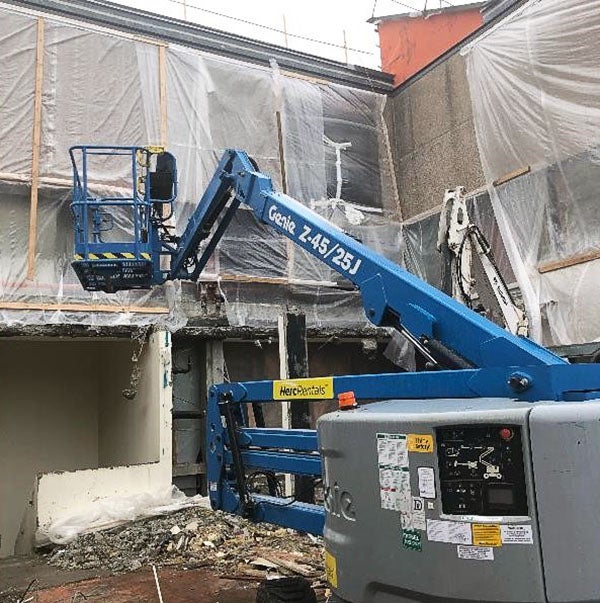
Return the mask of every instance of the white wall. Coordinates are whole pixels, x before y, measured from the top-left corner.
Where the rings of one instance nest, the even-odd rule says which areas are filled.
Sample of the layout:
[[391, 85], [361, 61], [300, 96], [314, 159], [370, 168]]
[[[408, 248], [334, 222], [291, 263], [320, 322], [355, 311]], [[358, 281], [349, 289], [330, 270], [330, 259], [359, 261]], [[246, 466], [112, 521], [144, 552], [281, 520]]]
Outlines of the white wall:
[[[122, 397], [122, 390], [130, 384], [132, 341], [126, 340], [0, 340], [0, 534], [2, 538], [0, 557], [11, 555], [22, 524], [22, 540], [28, 544], [32, 539], [35, 526], [36, 500], [39, 524], [46, 523], [102, 497], [168, 488], [171, 482], [171, 426], [170, 337], [161, 331], [150, 336], [140, 359], [142, 374], [136, 398], [130, 401]], [[110, 465], [128, 465], [111, 468]]]
[[[113, 384], [104, 383], [100, 388], [102, 395], [100, 406], [101, 423], [101, 458], [105, 461], [110, 458], [133, 459], [126, 466], [108, 467], [90, 470], [46, 474], [39, 477], [37, 493], [38, 525], [42, 527], [72, 514], [83, 512], [99, 499], [116, 496], [126, 496], [137, 493], [162, 491], [169, 487], [172, 479], [171, 408], [172, 397], [171, 384], [171, 349], [170, 334], [163, 332], [151, 334], [140, 360], [142, 373], [137, 396], [130, 402], [121, 396], [122, 382], [116, 377]], [[113, 354], [115, 361], [124, 359], [124, 352], [109, 349]], [[115, 376], [125, 378], [120, 365], [116, 366]], [[110, 451], [111, 433], [114, 439], [114, 451]], [[112, 413], [102, 409], [104, 404], [113, 409]], [[132, 464], [150, 460], [155, 458], [155, 462]], [[128, 385], [128, 377], [123, 388]]]
[[0, 533], [1, 537], [0, 556], [11, 555], [21, 522], [32, 507], [28, 504], [35, 486], [37, 473], [55, 470], [71, 470], [98, 466], [98, 380], [96, 359], [91, 344], [81, 341], [56, 341], [40, 340], [34, 341], [0, 340]]
[[83, 470], [71, 472], [49, 473], [40, 476], [37, 488], [37, 524], [42, 528], [57, 520], [73, 514], [85, 512], [96, 501], [103, 498], [125, 496], [139, 493], [164, 491], [171, 485], [171, 469], [170, 462], [160, 462], [126, 466]]
[[126, 399], [122, 393], [125, 388], [129, 388], [132, 369], [131, 357], [134, 347], [110, 347], [110, 342], [103, 342], [99, 350], [102, 358], [102, 367], [106, 374], [100, 384], [99, 431], [99, 466], [104, 467], [128, 464], [155, 462], [159, 461], [159, 419], [160, 413], [159, 392], [161, 372], [159, 360], [160, 353], [155, 338], [144, 345], [138, 363], [140, 377], [137, 387], [137, 394], [133, 400]]

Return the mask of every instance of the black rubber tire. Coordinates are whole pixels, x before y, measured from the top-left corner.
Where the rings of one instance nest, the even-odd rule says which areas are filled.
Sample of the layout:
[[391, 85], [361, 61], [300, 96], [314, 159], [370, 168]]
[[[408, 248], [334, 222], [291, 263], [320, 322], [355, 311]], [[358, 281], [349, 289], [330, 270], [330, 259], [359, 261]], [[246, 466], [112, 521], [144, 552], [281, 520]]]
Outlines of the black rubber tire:
[[257, 592], [256, 603], [317, 603], [316, 594], [307, 580], [301, 577], [286, 577], [272, 580], [264, 580], [260, 585]]

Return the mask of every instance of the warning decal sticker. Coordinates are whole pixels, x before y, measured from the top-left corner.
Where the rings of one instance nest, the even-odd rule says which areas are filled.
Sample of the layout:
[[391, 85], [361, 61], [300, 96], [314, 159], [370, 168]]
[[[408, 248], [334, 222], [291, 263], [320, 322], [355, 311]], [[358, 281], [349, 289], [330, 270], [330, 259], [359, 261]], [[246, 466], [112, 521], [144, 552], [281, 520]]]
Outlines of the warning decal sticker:
[[490, 547], [471, 546], [459, 545], [457, 547], [457, 554], [459, 558], [464, 559], [482, 561], [494, 561], [494, 549]]
[[326, 576], [327, 580], [334, 588], [338, 588], [337, 570], [337, 566], [336, 559], [332, 554], [325, 550], [325, 562]]
[[503, 544], [533, 544], [532, 525], [501, 525], [501, 538]]
[[428, 541], [455, 544], [472, 544], [471, 524], [467, 523], [441, 520], [426, 520]]
[[472, 524], [473, 542], [474, 545], [493, 547], [498, 547], [502, 546], [501, 530], [499, 524]]
[[435, 475], [433, 467], [418, 467], [417, 471], [418, 473], [418, 480], [419, 496], [425, 498], [435, 499], [436, 495], [435, 482]]
[[412, 434], [408, 434], [408, 452], [433, 453], [433, 435]]
[[412, 497], [411, 525], [412, 528], [419, 530], [426, 530], [425, 505], [425, 501], [420, 497]]

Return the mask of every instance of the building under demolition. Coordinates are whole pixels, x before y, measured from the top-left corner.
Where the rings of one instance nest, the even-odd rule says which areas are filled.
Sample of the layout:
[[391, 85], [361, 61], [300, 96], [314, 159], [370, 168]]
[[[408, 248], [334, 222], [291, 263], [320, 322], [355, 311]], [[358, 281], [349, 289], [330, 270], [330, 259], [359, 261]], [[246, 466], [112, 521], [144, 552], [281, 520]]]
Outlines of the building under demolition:
[[[598, 315], [593, 306], [599, 245], [595, 199], [598, 158], [595, 126], [599, 118], [597, 15], [591, 0], [545, 0], [490, 13], [482, 27], [393, 90], [393, 77], [105, 3], [16, 1], [0, 4], [0, 187], [5, 216], [0, 223], [0, 351], [3, 369], [0, 432], [1, 557], [30, 550], [36, 530], [98, 498], [166, 489], [173, 481], [190, 493], [204, 489], [203, 420], [208, 384], [225, 381], [280, 377], [283, 371], [277, 319], [290, 308], [306, 316], [310, 376], [403, 370], [408, 358], [405, 346], [368, 326], [359, 297], [330, 270], [259, 223], [248, 210], [240, 209], [199, 283], [170, 283], [147, 292], [85, 293], [72, 270], [71, 171], [68, 149], [77, 144], [164, 145], [177, 157], [180, 183], [173, 224], [181, 233], [224, 148], [243, 148], [285, 193], [307, 205], [361, 241], [435, 285], [441, 286], [441, 267], [436, 245], [440, 206], [445, 188], [458, 185], [467, 187], [471, 214], [486, 234], [506, 280], [522, 295], [533, 338], [547, 345], [587, 344], [599, 339]], [[102, 160], [90, 168], [94, 189], [118, 196], [129, 167]], [[112, 228], [116, 237], [128, 237], [132, 222], [125, 217]], [[267, 418], [274, 426], [286, 421], [277, 406]], [[315, 405], [312, 419], [327, 406]]]
[[[380, 73], [350, 68], [176, 21], [160, 31], [160, 19], [146, 14], [136, 24], [131, 11], [108, 4], [91, 11], [66, 2], [46, 10], [40, 6], [3, 6], [0, 22], [0, 54], [3, 58], [0, 175], [5, 212], [0, 240], [3, 381], [2, 426], [2, 556], [29, 549], [34, 529], [99, 497], [166, 488], [173, 478], [191, 493], [203, 487], [202, 421], [207, 383], [279, 374], [277, 320], [288, 305], [305, 313], [311, 338], [311, 372], [376, 371], [394, 366], [382, 356], [376, 333], [367, 329], [359, 300], [340, 285], [336, 276], [259, 224], [248, 211], [240, 210], [200, 283], [174, 283], [146, 292], [123, 292], [113, 295], [85, 293], [72, 270], [71, 167], [68, 148], [77, 144], [165, 144], [178, 160], [179, 192], [174, 218], [177, 229], [183, 229], [225, 147], [245, 149], [280, 188], [398, 261], [401, 256], [399, 216], [390, 147], [383, 115], [390, 78]], [[89, 167], [94, 189], [118, 195], [130, 167], [100, 160]], [[131, 216], [123, 216], [111, 233], [117, 240], [131, 232]], [[342, 152], [336, 173], [336, 144], [351, 142], [352, 152]], [[122, 393], [134, 387], [135, 399], [127, 400]]]

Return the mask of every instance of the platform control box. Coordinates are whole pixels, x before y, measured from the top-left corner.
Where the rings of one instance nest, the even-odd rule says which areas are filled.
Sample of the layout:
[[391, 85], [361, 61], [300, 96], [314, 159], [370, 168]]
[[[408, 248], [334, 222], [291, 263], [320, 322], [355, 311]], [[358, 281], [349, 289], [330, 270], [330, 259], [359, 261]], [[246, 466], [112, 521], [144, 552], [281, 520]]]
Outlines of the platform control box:
[[600, 514], [596, 502], [600, 484], [600, 402], [571, 403], [541, 402], [532, 404], [504, 399], [481, 400], [381, 401], [354, 410], [327, 414], [318, 421], [319, 443], [323, 463], [326, 515], [325, 536], [327, 576], [338, 599], [352, 603], [396, 603], [432, 601], [507, 602], [600, 602]]

